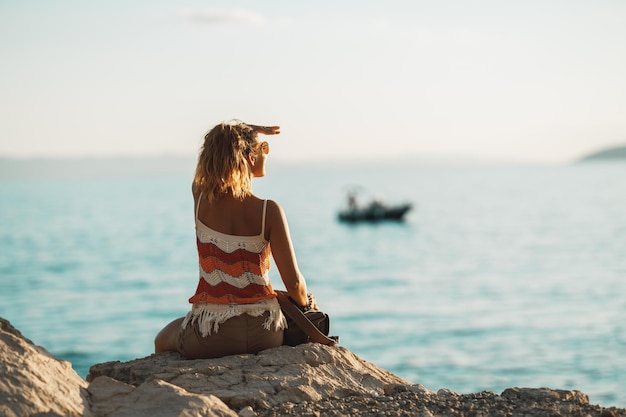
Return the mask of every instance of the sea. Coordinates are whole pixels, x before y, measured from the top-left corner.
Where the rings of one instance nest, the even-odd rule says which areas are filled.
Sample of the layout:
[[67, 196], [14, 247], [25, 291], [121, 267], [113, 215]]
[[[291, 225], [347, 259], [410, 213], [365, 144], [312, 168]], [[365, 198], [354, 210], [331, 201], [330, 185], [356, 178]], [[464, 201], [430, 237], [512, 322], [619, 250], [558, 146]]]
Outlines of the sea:
[[[508, 387], [541, 387], [584, 391], [595, 405], [626, 407], [626, 163], [516, 164], [433, 164], [404, 161], [334, 162], [273, 165], [270, 159], [266, 177], [254, 180], [254, 194], [280, 202], [287, 216], [299, 266], [321, 309], [331, 315], [331, 334], [340, 336], [340, 344], [365, 360], [433, 391], [444, 387], [462, 394], [484, 391], [501, 392]], [[186, 313], [198, 279], [191, 190], [193, 162], [187, 168], [159, 171], [90, 169], [86, 162], [77, 170], [55, 168], [35, 175], [29, 170], [0, 177], [0, 316], [8, 320], [28, 338], [70, 363], [85, 378], [91, 365], [109, 361], [126, 361], [152, 354], [154, 337], [165, 324]], [[362, 204], [376, 198], [388, 204], [408, 202], [414, 204], [404, 221], [346, 225], [336, 219], [349, 191], [358, 191]], [[270, 275], [275, 288], [285, 288], [274, 265]]]

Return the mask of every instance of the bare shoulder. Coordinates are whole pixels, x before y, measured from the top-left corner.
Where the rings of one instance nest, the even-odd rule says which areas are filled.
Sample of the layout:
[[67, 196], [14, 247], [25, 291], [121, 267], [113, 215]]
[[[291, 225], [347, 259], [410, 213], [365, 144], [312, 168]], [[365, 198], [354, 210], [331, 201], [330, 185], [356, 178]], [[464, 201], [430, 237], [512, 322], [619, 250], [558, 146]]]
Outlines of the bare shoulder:
[[281, 206], [276, 201], [268, 199], [267, 202], [267, 213], [268, 217], [273, 218], [281, 218], [284, 216], [284, 212]]
[[268, 238], [272, 235], [272, 231], [283, 231], [287, 230], [287, 223], [286, 218], [284, 212], [282, 208], [276, 201], [272, 200], [267, 200], [266, 225], [266, 232], [267, 230], [266, 238]]

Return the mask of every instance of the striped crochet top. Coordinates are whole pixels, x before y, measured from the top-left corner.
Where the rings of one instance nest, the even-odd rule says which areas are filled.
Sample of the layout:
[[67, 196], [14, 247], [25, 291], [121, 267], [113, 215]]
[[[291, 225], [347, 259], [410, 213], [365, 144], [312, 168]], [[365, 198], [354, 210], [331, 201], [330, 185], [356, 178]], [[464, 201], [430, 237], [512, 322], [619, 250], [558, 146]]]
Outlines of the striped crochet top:
[[231, 318], [245, 313], [254, 316], [259, 316], [269, 311], [269, 317], [264, 323], [264, 328], [280, 330], [286, 327], [286, 322], [276, 298], [269, 277], [271, 249], [269, 242], [264, 238], [267, 200], [263, 200], [262, 229], [260, 235], [250, 236], [243, 236], [224, 234], [208, 227], [198, 219], [198, 209], [203, 197], [200, 193], [195, 212], [195, 220], [199, 267], [199, 280], [195, 294], [188, 301], [194, 305], [182, 323], [183, 328], [197, 320], [201, 334], [205, 336], [218, 331], [220, 324]]

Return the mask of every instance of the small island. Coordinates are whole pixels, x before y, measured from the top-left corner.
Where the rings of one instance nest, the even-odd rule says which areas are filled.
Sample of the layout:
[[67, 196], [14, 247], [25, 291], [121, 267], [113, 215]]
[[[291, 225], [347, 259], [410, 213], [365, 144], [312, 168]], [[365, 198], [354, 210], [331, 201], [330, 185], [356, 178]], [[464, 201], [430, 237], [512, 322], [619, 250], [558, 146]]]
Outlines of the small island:
[[592, 153], [579, 159], [578, 162], [601, 161], [626, 161], [626, 145], [622, 146], [617, 146], [606, 149]]

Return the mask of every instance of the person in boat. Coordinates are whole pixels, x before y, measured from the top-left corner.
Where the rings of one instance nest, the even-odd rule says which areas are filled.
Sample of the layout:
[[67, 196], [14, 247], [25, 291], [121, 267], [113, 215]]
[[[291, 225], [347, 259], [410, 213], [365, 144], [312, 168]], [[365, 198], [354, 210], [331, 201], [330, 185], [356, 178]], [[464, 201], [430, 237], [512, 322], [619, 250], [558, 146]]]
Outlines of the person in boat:
[[155, 352], [177, 351], [189, 359], [220, 357], [233, 354], [252, 353], [282, 345], [286, 322], [269, 279], [270, 255], [274, 260], [289, 296], [303, 310], [318, 309], [315, 297], [307, 291], [307, 285], [298, 267], [285, 214], [278, 202], [259, 198], [252, 193], [252, 179], [265, 176], [265, 167], [269, 146], [268, 142], [259, 140], [259, 134], [274, 135], [281, 133], [278, 126], [256, 126], [237, 121], [218, 124], [206, 134], [198, 159], [192, 187], [200, 278], [195, 293], [189, 300], [192, 305], [186, 316], [176, 319], [163, 328], [155, 338]]
[[348, 208], [353, 211], [357, 210], [358, 209], [357, 196], [355, 192], [349, 192], [348, 195]]

